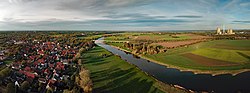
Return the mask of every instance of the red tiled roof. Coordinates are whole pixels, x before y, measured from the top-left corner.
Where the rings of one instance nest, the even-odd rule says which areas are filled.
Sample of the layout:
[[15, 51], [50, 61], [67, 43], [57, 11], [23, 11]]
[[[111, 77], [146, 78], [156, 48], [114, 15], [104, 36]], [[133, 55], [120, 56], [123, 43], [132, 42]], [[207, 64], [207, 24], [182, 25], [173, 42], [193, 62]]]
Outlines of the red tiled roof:
[[33, 79], [35, 78], [35, 75], [31, 73], [27, 72], [25, 72], [25, 75], [30, 78], [34, 78]]
[[55, 69], [60, 70], [61, 70], [61, 68], [58, 64]]
[[39, 59], [38, 62], [40, 63], [44, 63], [46, 61], [43, 59]]
[[59, 70], [64, 70], [64, 66], [62, 62], [57, 62], [56, 69]]
[[62, 66], [60, 65], [64, 65], [60, 62], [57, 62], [56, 64]]
[[30, 72], [31, 70], [31, 68], [27, 66], [23, 69], [26, 71]]
[[51, 42], [46, 42], [46, 44], [51, 45], [53, 43]]
[[45, 68], [44, 73], [49, 73], [49, 71], [50, 70], [46, 69]]
[[40, 54], [44, 54], [44, 52], [40, 50], [40, 51], [37, 52]]
[[21, 70], [19, 70], [19, 73], [25, 74], [28, 78], [30, 78], [34, 79], [35, 77], [35, 75], [29, 72], [25, 72]]
[[30, 59], [34, 60], [36, 57], [37, 56], [29, 56]]
[[49, 64], [49, 67], [52, 67], [50, 68], [54, 67], [54, 64]]
[[20, 70], [19, 69], [19, 73], [25, 74], [24, 73], [24, 71]]
[[38, 65], [38, 62], [36, 61], [32, 64], [37, 65]]

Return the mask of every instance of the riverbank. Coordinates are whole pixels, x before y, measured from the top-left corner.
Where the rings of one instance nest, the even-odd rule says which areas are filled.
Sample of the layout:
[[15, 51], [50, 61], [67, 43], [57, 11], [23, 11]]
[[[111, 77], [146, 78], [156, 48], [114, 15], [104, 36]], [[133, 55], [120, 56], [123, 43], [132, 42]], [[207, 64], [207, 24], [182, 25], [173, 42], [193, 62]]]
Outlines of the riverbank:
[[195, 74], [211, 74], [213, 76], [225, 74], [229, 74], [233, 76], [234, 76], [241, 73], [245, 72], [250, 71], [250, 69], [246, 69], [234, 70], [222, 70], [214, 71], [216, 70], [212, 71], [213, 70], [209, 71], [203, 70], [193, 69], [185, 68], [172, 65], [166, 64], [163, 63], [150, 58], [146, 57], [142, 55], [132, 53], [132, 52], [122, 48], [109, 44], [111, 46], [120, 50], [130, 53], [139, 57], [155, 63], [165, 66], [169, 68], [174, 68], [184, 72], [193, 72]]
[[133, 92], [142, 93], [154, 92], [159, 93], [165, 92], [176, 93], [180, 93], [187, 92], [186, 90], [175, 87], [174, 86], [163, 83], [157, 80], [143, 72], [138, 68], [136, 66], [132, 65], [125, 61], [119, 58], [118, 56], [114, 55], [108, 51], [103, 48], [96, 46], [96, 47], [86, 52], [82, 55], [82, 58], [84, 58], [84, 66], [88, 69], [89, 69], [91, 75], [91, 79], [93, 80], [94, 85], [93, 90], [94, 88], [93, 92], [111, 92], [118, 93], [116, 92], [123, 93], [129, 93]]

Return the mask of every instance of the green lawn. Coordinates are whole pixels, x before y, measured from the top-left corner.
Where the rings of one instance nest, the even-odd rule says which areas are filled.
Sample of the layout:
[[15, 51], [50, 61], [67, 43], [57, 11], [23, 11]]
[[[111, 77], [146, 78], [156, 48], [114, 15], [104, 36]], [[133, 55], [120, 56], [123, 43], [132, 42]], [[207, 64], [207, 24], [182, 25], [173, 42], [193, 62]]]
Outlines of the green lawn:
[[226, 49], [241, 50], [250, 50], [250, 40], [218, 40], [218, 41], [214, 43], [217, 45], [212, 47]]
[[[180, 92], [184, 92], [182, 91], [177, 89], [169, 86], [170, 85], [162, 84], [160, 83], [151, 77], [147, 75], [133, 65], [130, 64], [122, 60], [117, 56], [111, 54], [111, 53], [104, 49], [100, 47], [96, 47], [92, 49], [83, 54], [84, 64], [84, 65], [91, 73], [91, 79], [93, 80], [94, 86], [94, 91], [92, 92], [96, 92], [98, 93], [100, 92], [115, 93], [160, 93], [163, 91], [161, 90], [167, 91], [171, 93]], [[102, 55], [105, 54], [109, 55], [108, 57], [104, 58], [100, 55]]]
[[11, 60], [5, 60], [4, 62], [5, 64], [9, 64], [15, 61]]
[[241, 63], [245, 63], [250, 62], [250, 59], [244, 56], [241, 55], [243, 55], [250, 56], [249, 53], [250, 55], [250, 51], [233, 50], [226, 49], [210, 48], [202, 48], [204, 49], [199, 49], [192, 52], [193, 53], [197, 55], [203, 56], [209, 58], [221, 60], [231, 62]]

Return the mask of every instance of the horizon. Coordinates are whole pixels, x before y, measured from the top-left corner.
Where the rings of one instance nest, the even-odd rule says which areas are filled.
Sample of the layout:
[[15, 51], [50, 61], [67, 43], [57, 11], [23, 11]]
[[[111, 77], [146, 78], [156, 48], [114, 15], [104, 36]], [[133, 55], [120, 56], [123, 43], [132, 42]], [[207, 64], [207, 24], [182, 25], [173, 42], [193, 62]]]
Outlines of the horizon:
[[235, 30], [243, 30], [250, 29], [250, 17], [250, 2], [246, 0], [185, 0], [186, 1], [180, 0], [133, 0], [74, 0], [70, 1], [64, 0], [8, 0], [0, 2], [0, 11], [2, 12], [0, 15], [0, 31], [18, 31], [33, 30], [40, 31], [55, 30], [72, 31], [77, 30], [86, 31], [171, 31], [210, 30], [214, 30], [218, 27], [226, 26], [226, 28], [231, 28]]

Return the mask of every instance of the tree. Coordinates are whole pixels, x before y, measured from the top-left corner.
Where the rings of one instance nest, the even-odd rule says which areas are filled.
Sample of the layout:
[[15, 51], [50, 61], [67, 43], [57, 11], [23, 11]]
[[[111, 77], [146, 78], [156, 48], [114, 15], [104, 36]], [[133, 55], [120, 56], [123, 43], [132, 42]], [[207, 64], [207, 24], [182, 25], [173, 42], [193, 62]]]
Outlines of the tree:
[[46, 93], [53, 93], [53, 89], [49, 87], [49, 89], [48, 87]]
[[30, 85], [28, 81], [25, 81], [21, 84], [20, 89], [23, 91], [27, 91], [27, 88], [28, 90]]
[[9, 75], [11, 71], [11, 69], [7, 67], [5, 68], [4, 69], [0, 71], [0, 79], [1, 79]]
[[80, 59], [78, 59], [78, 65], [81, 65], [82, 64], [82, 60]]
[[14, 83], [9, 83], [7, 84], [6, 93], [16, 93], [15, 88], [15, 87]]
[[90, 74], [88, 70], [87, 70], [83, 67], [82, 66], [81, 71], [79, 74], [80, 78], [79, 77], [80, 81], [78, 85], [83, 89], [85, 93], [90, 93], [92, 90], [92, 86], [93, 86], [92, 82], [90, 78]]

